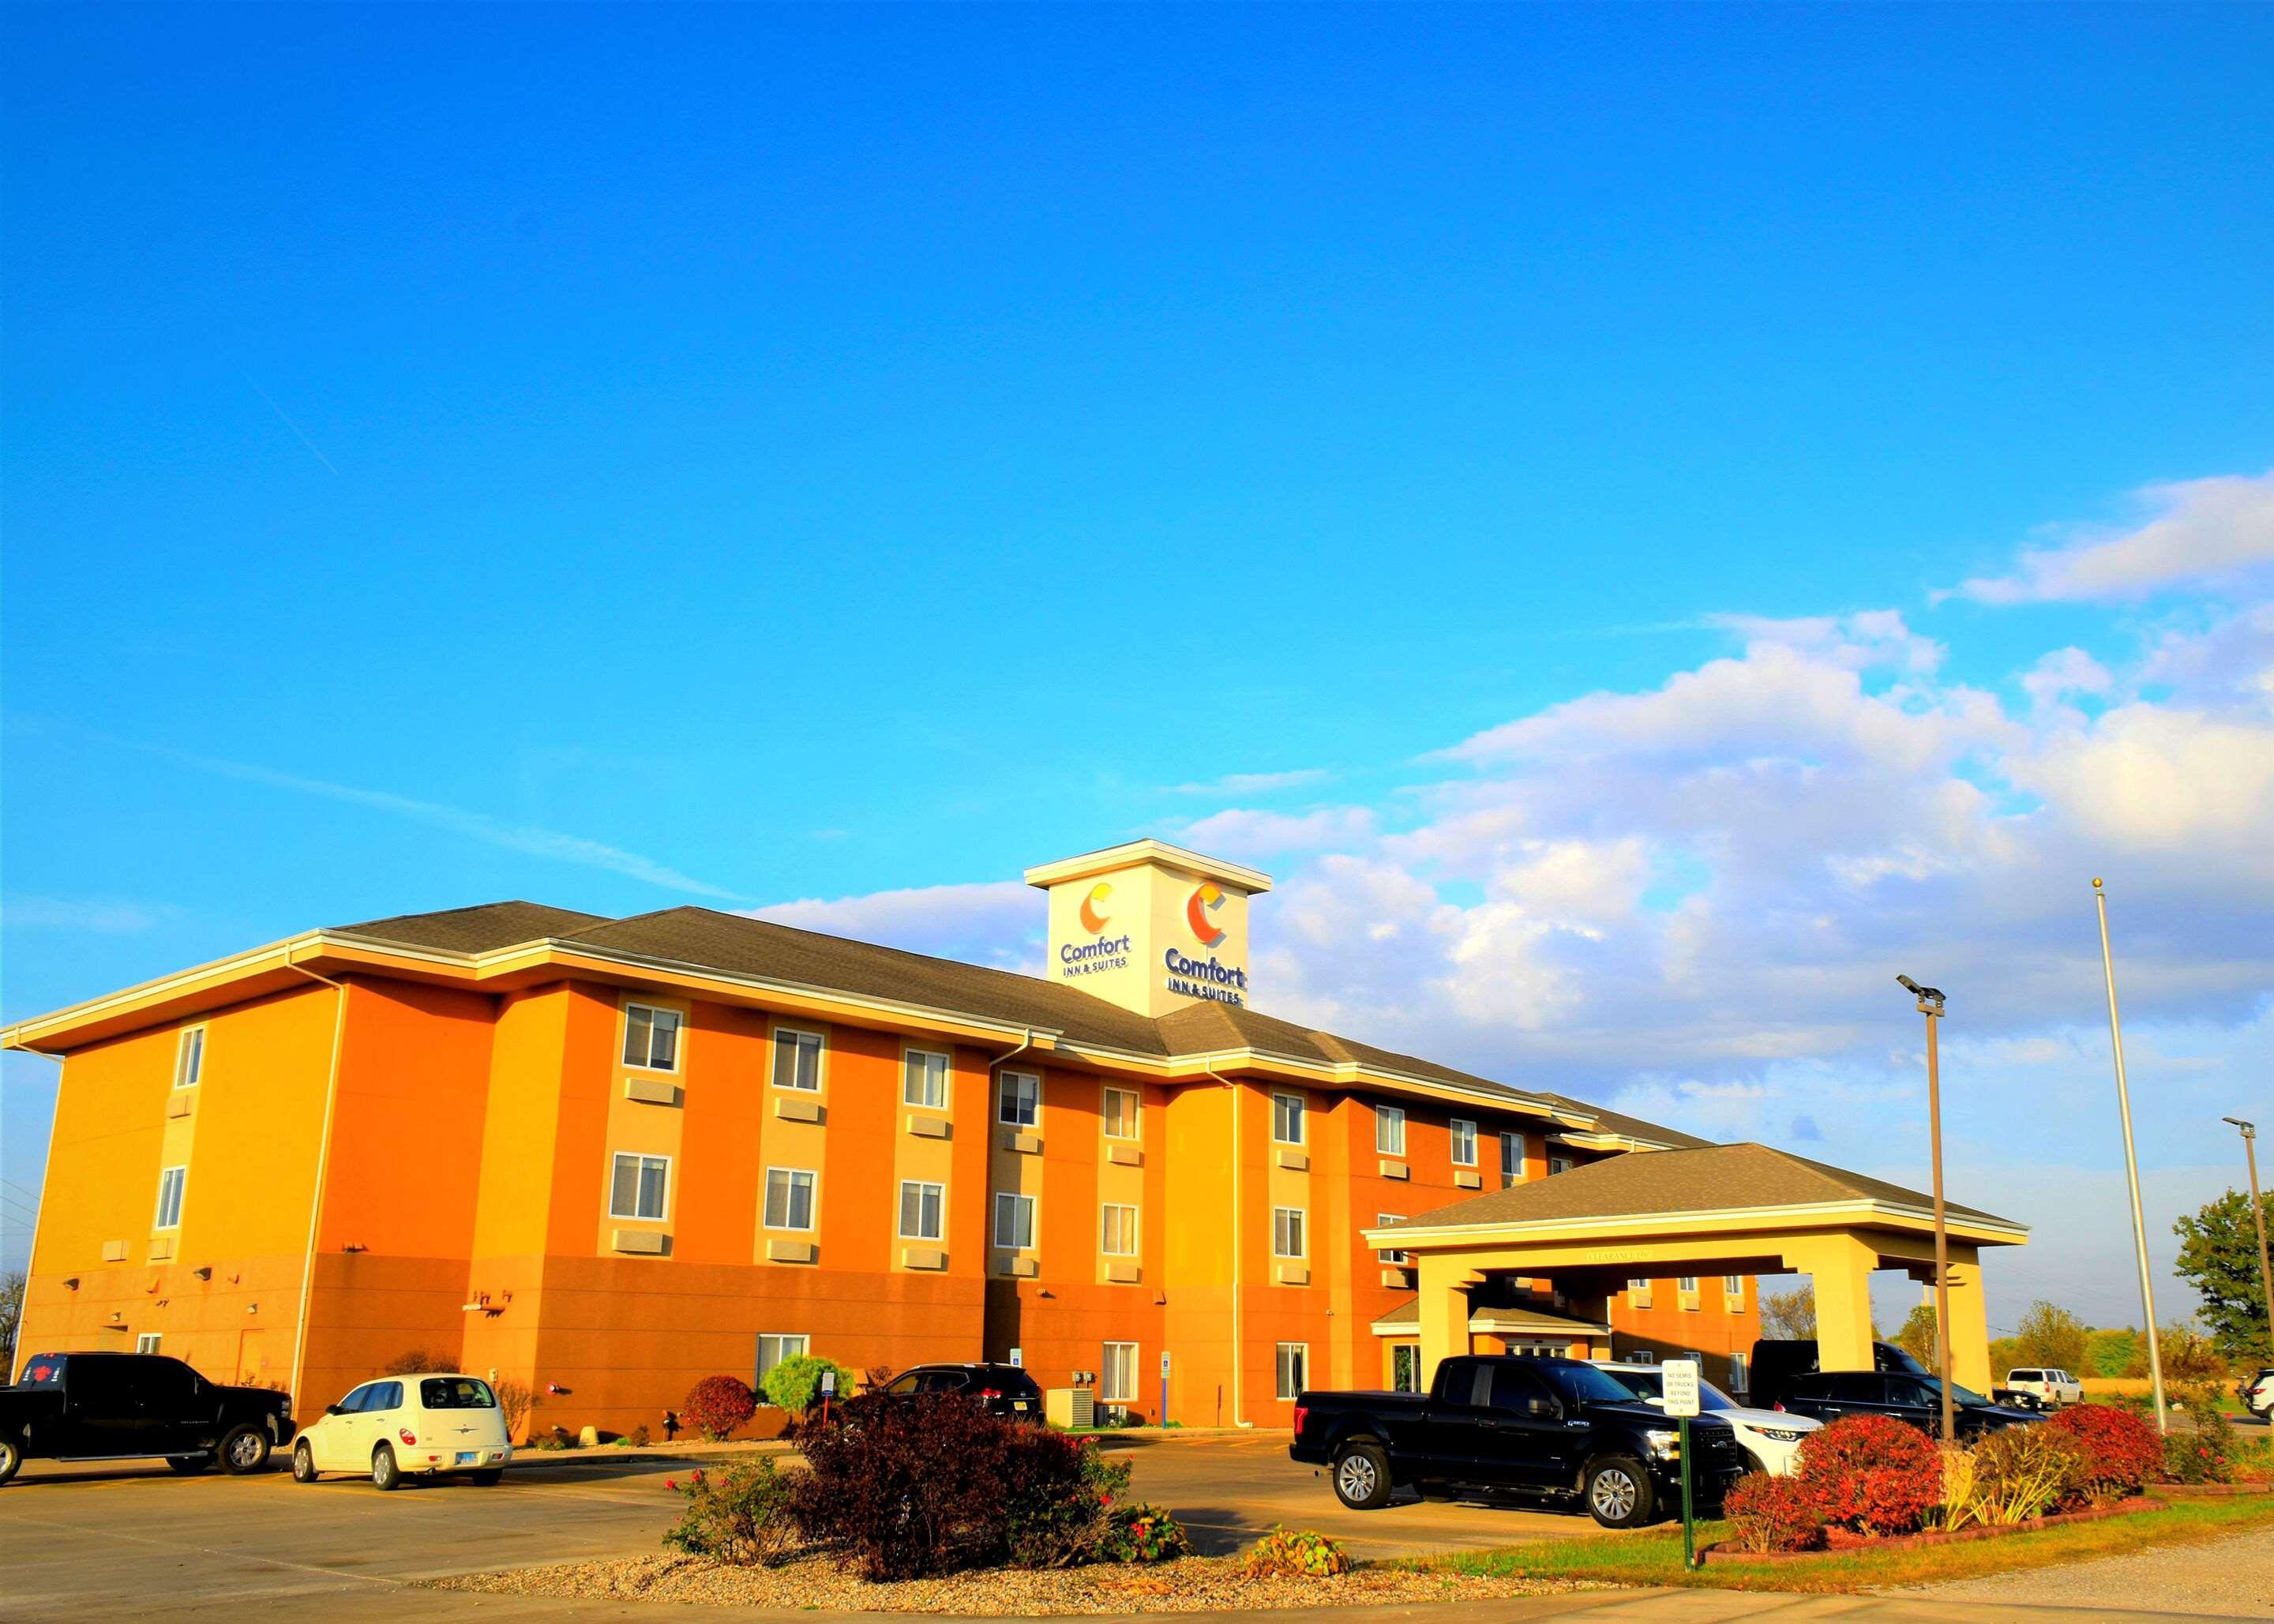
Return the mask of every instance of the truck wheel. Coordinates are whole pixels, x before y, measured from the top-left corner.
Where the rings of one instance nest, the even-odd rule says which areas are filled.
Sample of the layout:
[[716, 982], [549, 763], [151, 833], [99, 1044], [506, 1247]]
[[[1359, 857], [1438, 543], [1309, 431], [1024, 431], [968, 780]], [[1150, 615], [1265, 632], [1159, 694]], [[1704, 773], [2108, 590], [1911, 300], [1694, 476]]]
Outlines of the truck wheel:
[[234, 1475], [243, 1475], [260, 1470], [267, 1464], [272, 1446], [267, 1432], [258, 1426], [245, 1425], [233, 1428], [224, 1435], [217, 1452], [225, 1471]]
[[1608, 1529], [1624, 1530], [1644, 1526], [1653, 1519], [1654, 1507], [1651, 1478], [1639, 1462], [1629, 1457], [1609, 1455], [1589, 1465], [1585, 1479], [1584, 1496], [1588, 1510], [1599, 1524]]
[[207, 1470], [213, 1462], [213, 1456], [206, 1454], [169, 1456], [165, 1462], [175, 1472], [184, 1475], [195, 1475]]
[[375, 1487], [381, 1491], [391, 1491], [398, 1487], [403, 1479], [391, 1446], [382, 1442], [374, 1449], [372, 1464], [372, 1479]]
[[1374, 1509], [1388, 1504], [1394, 1489], [1387, 1455], [1379, 1446], [1370, 1443], [1350, 1444], [1336, 1456], [1332, 1469], [1332, 1481], [1338, 1498], [1344, 1506], [1355, 1509]]
[[22, 1450], [17, 1440], [7, 1437], [0, 1437], [0, 1484], [4, 1484], [16, 1475], [22, 1462]]
[[295, 1447], [291, 1466], [292, 1476], [296, 1483], [309, 1484], [317, 1481], [318, 1474], [312, 1460], [312, 1451], [306, 1441], [303, 1440]]

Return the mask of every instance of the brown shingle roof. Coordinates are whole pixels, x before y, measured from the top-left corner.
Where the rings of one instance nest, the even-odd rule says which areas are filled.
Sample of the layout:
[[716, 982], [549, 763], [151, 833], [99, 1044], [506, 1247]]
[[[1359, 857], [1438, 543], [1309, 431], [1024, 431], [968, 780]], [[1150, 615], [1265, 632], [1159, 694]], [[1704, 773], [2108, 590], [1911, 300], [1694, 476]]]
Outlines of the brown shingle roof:
[[[1414, 1229], [1471, 1224], [1517, 1224], [1592, 1217], [1612, 1212], [1633, 1215], [1787, 1207], [1862, 1199], [1924, 1209], [1931, 1206], [1930, 1195], [1751, 1142], [1617, 1156], [1449, 1205], [1387, 1228]], [[1946, 1209], [1954, 1216], [2009, 1222], [1980, 1210], [1949, 1202]]]
[[690, 905], [620, 920], [515, 900], [430, 914], [402, 915], [336, 929], [339, 933], [455, 951], [479, 952], [550, 937], [681, 966], [780, 981], [1054, 1030], [1077, 1043], [1162, 1056], [1250, 1048], [1320, 1064], [1351, 1063], [1560, 1107], [1599, 1117], [1606, 1129], [1665, 1144], [1698, 1145], [1704, 1141], [1556, 1095], [1529, 1093], [1479, 1076], [1275, 1018], [1246, 1007], [1201, 1001], [1154, 1020], [1078, 989], [1036, 977], [899, 950]]

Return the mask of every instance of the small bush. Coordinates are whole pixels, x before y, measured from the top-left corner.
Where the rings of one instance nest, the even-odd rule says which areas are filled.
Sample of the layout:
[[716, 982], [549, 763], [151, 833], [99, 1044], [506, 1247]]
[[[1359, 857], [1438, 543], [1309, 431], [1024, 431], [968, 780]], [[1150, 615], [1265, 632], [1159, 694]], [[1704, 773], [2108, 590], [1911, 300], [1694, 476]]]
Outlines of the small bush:
[[1919, 1527], [1928, 1511], [1941, 1501], [1944, 1470], [1938, 1448], [1920, 1431], [1889, 1417], [1864, 1416], [1842, 1418], [1807, 1435], [1799, 1450], [1796, 1478], [1822, 1522], [1873, 1537], [1911, 1532]]
[[1805, 1488], [1794, 1477], [1751, 1471], [1728, 1489], [1722, 1508], [1734, 1543], [1743, 1551], [1758, 1553], [1812, 1550], [1824, 1544], [1824, 1523]]
[[2187, 1410], [2193, 1424], [2192, 1431], [2174, 1431], [2164, 1440], [2164, 1479], [2182, 1484], [2224, 1483], [2233, 1481], [2235, 1445], [2233, 1430], [2226, 1417], [2215, 1407], [2214, 1396], [2184, 1393]]
[[533, 1428], [525, 1447], [548, 1450], [560, 1450], [570, 1447], [576, 1441], [575, 1437], [563, 1426], [557, 1425], [540, 1432]]
[[1321, 1577], [1349, 1573], [1354, 1564], [1344, 1548], [1332, 1538], [1312, 1530], [1289, 1530], [1277, 1525], [1252, 1547], [1244, 1563], [1245, 1570], [1251, 1576]]
[[2164, 1462], [2163, 1442], [2151, 1425], [2132, 1411], [2109, 1405], [2089, 1403], [2063, 1408], [2043, 1425], [2067, 1437], [2077, 1447], [2082, 1459], [2077, 1492], [2092, 1505], [2108, 1505], [2136, 1493], [2160, 1473]]
[[1142, 1564], [1171, 1560], [1192, 1554], [1193, 1548], [1187, 1530], [1169, 1512], [1145, 1502], [1132, 1502], [1113, 1507], [1111, 1528], [1100, 1553], [1101, 1560], [1113, 1563]]
[[714, 1375], [700, 1380], [689, 1393], [681, 1409], [684, 1423], [713, 1441], [722, 1440], [752, 1418], [757, 1403], [752, 1387], [732, 1375]]
[[391, 1375], [456, 1372], [458, 1367], [456, 1361], [438, 1353], [424, 1350], [412, 1350], [396, 1356], [382, 1366], [381, 1374]]
[[762, 1384], [766, 1401], [794, 1416], [802, 1416], [819, 1402], [820, 1378], [825, 1372], [834, 1372], [836, 1395], [840, 1399], [852, 1397], [852, 1373], [847, 1368], [820, 1356], [802, 1355], [779, 1361], [764, 1375]]
[[620, 1440], [630, 1446], [644, 1447], [651, 1443], [651, 1435], [649, 1428], [644, 1423], [635, 1426], [631, 1432]]
[[1002, 1560], [1007, 1540], [1008, 1507], [1002, 1483], [1013, 1431], [1029, 1433], [959, 1397], [924, 1395], [909, 1402], [864, 1395], [835, 1410], [834, 1425], [805, 1427], [799, 1444], [809, 1469], [793, 1481], [792, 1508], [807, 1538], [839, 1545], [870, 1581], [901, 1580]]
[[518, 1431], [534, 1406], [534, 1395], [529, 1387], [516, 1380], [506, 1379], [490, 1383], [497, 1400], [509, 1437]]
[[1978, 1519], [1976, 1511], [1975, 1480], [1975, 1457], [1969, 1448], [1954, 1443], [1937, 1446], [1943, 1468], [1943, 1487], [1939, 1513], [1930, 1513], [1928, 1521], [1948, 1530], [1960, 1529]]
[[1015, 1426], [1007, 1440], [1002, 1481], [1005, 1517], [1004, 1540], [1009, 1561], [1025, 1568], [1067, 1567], [1102, 1560], [1114, 1533], [1116, 1504], [1126, 1495], [1131, 1474], [1129, 1463], [1109, 1460], [1091, 1440], [1073, 1438], [1048, 1429]]
[[2010, 1426], [1986, 1434], [1973, 1447], [1973, 1482], [1969, 1508], [1975, 1520], [1986, 1524], [2007, 1526], [2044, 1515], [2080, 1495], [2086, 1471], [2084, 1454], [2068, 1434], [2043, 1425]]
[[663, 1535], [663, 1544], [690, 1554], [738, 1566], [771, 1565], [792, 1552], [797, 1541], [789, 1507], [790, 1490], [769, 1458], [761, 1457], [714, 1474], [697, 1470], [685, 1484], [668, 1479], [666, 1486], [685, 1496], [688, 1503], [678, 1523]]

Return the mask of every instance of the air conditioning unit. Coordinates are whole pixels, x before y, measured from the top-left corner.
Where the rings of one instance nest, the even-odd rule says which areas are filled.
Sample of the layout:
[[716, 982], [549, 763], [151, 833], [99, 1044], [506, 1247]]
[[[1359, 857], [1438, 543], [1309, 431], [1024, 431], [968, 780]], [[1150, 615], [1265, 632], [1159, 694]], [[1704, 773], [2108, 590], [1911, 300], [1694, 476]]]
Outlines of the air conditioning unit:
[[1046, 1418], [1051, 1425], [1066, 1429], [1088, 1429], [1096, 1425], [1096, 1409], [1094, 1388], [1087, 1387], [1050, 1388], [1046, 1393]]

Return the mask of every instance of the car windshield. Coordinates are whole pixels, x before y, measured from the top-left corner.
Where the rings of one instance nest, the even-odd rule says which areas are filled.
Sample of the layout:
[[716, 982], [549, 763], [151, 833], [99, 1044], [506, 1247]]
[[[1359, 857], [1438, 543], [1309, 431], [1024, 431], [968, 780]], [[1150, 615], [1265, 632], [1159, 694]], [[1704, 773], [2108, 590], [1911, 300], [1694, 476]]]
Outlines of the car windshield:
[[[1989, 1406], [1992, 1402], [1962, 1385], [1954, 1382], [1951, 1386], [1951, 1392], [1954, 1403]], [[1935, 1402], [1939, 1404], [1940, 1388], [1937, 1380], [1931, 1378], [1924, 1380], [1924, 1385]]]
[[[1656, 1371], [1608, 1370], [1601, 1372], [1630, 1390], [1635, 1397], [1650, 1402], [1662, 1399], [1663, 1381], [1661, 1373]], [[1706, 1413], [1739, 1408], [1728, 1396], [1711, 1384], [1701, 1380], [1698, 1384], [1700, 1411]]]
[[1608, 1373], [1589, 1365], [1543, 1362], [1537, 1368], [1566, 1402], [1630, 1403], [1636, 1402], [1637, 1394]]

